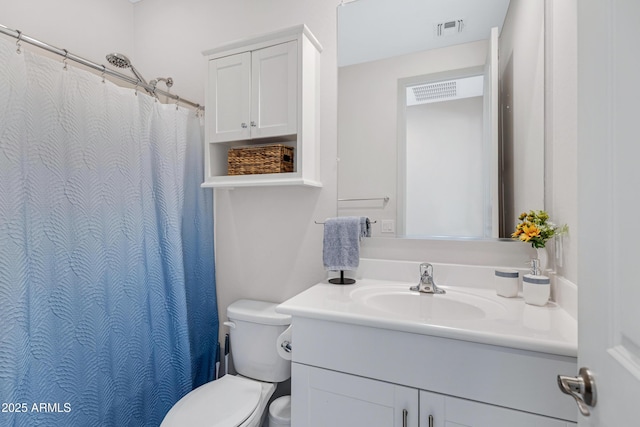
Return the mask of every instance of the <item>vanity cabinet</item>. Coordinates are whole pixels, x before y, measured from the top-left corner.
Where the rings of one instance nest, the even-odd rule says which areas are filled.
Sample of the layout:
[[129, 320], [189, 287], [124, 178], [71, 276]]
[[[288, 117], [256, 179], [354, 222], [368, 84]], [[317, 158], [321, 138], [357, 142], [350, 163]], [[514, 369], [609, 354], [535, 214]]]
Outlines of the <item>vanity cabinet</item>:
[[420, 422], [416, 426], [429, 427], [429, 417], [431, 417], [433, 427], [565, 427], [576, 427], [576, 423], [556, 419], [502, 407], [467, 400], [420, 390], [419, 395]]
[[305, 401], [307, 407], [297, 413], [294, 426], [322, 427], [326, 426], [339, 427], [483, 427], [575, 427], [575, 423], [486, 404], [426, 391], [300, 364], [294, 364], [292, 373], [296, 379], [296, 402]]
[[[300, 185], [321, 186], [319, 178], [319, 105], [319, 55], [322, 48], [306, 26], [304, 25], [225, 45], [203, 53], [207, 56], [208, 70], [206, 95], [205, 140], [205, 187], [225, 187], [271, 185]], [[254, 146], [274, 143], [283, 144], [294, 148], [294, 172], [227, 176], [228, 149], [240, 146]]]
[[[292, 322], [293, 365], [292, 370], [292, 427], [357, 427], [361, 426], [430, 427], [574, 427], [578, 411], [571, 400], [563, 398], [556, 386], [556, 374], [576, 370], [576, 358], [445, 338], [294, 316]], [[434, 421], [429, 425], [429, 415]]]
[[296, 400], [291, 409], [298, 412], [293, 417], [293, 426], [330, 427], [405, 427], [403, 423], [406, 417], [406, 426], [418, 426], [418, 392], [414, 389], [398, 385], [295, 363], [292, 368], [292, 377], [295, 382], [295, 389], [292, 393], [292, 398]]

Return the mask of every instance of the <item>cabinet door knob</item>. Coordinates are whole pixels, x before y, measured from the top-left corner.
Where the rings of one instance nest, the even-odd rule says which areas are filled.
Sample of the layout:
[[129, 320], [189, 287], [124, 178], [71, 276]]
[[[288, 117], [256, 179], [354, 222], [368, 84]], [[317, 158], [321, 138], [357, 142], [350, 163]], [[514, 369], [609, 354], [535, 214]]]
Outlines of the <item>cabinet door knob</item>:
[[256, 127], [257, 126], [255, 121], [251, 121], [251, 125], [252, 127]]
[[247, 124], [243, 122], [242, 124], [241, 122], [241, 127], [243, 128], [247, 128]]

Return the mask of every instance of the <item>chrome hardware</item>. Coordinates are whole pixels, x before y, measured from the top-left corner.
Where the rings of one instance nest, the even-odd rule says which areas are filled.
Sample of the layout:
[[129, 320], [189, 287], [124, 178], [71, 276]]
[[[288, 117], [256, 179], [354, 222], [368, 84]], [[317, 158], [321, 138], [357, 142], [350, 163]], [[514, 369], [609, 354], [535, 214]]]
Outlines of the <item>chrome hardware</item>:
[[575, 399], [581, 414], [584, 416], [589, 416], [590, 414], [588, 407], [595, 407], [597, 400], [595, 383], [592, 375], [588, 368], [583, 367], [579, 369], [579, 374], [577, 377], [573, 377], [558, 375], [557, 379], [558, 385], [562, 392], [571, 396]]
[[290, 353], [292, 352], [292, 346], [290, 341], [286, 340], [281, 343], [281, 346], [285, 352]]
[[241, 127], [244, 129], [248, 127], [246, 123], [242, 122], [244, 123], [241, 123]]
[[408, 418], [408, 410], [404, 409], [403, 408], [402, 417], [403, 415], [403, 420], [402, 425], [403, 427], [407, 427], [409, 425], [407, 424]]
[[444, 294], [445, 290], [438, 288], [433, 279], [433, 266], [428, 263], [421, 263], [420, 266], [420, 279], [418, 285], [409, 288], [411, 289], [409, 290], [416, 291], [423, 293], [436, 294]]
[[428, 427], [434, 427], [434, 419], [432, 415], [429, 415], [428, 420]]
[[155, 92], [156, 87], [159, 82], [164, 82], [167, 88], [169, 89], [173, 86], [174, 82], [172, 78], [171, 77], [165, 78], [160, 77], [155, 79], [154, 79], [149, 82], [149, 85], [153, 87], [153, 91]]
[[540, 267], [540, 261], [538, 258], [534, 258], [529, 261], [529, 264], [531, 268], [531, 269], [530, 273], [537, 276], [542, 274]]
[[16, 30], [17, 34], [18, 34], [16, 44], [16, 52], [17, 54], [21, 54], [22, 52], [21, 48], [21, 44], [22, 32], [18, 30]]
[[63, 70], [67, 71], [68, 69], [67, 61], [69, 52], [65, 49], [63, 49], [64, 53], [64, 57], [62, 61], [63, 65]]
[[252, 127], [256, 127], [257, 126], [255, 121], [251, 121], [250, 123]]

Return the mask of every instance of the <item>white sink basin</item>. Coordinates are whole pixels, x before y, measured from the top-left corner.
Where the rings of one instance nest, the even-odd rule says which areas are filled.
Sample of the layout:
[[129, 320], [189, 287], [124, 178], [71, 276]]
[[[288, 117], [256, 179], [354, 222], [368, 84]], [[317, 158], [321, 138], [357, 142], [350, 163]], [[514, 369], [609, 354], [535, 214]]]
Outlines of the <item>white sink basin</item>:
[[351, 293], [353, 301], [375, 310], [395, 315], [403, 319], [422, 321], [494, 319], [505, 315], [507, 311], [503, 305], [497, 302], [481, 296], [462, 291], [446, 288], [446, 294], [428, 294], [411, 291], [407, 285], [387, 284], [362, 287], [354, 289]]
[[[296, 317], [298, 322], [309, 319], [350, 324], [409, 333], [454, 339], [574, 357], [577, 353], [577, 331], [575, 319], [551, 301], [545, 307], [527, 306], [521, 297], [507, 298], [497, 296], [493, 286], [483, 286], [483, 280], [476, 280], [470, 276], [471, 286], [439, 286], [446, 290], [445, 294], [421, 294], [409, 289], [415, 282], [360, 278], [355, 284], [343, 286], [323, 282], [311, 287], [280, 305], [278, 311]], [[492, 280], [494, 273], [490, 274], [484, 281]]]

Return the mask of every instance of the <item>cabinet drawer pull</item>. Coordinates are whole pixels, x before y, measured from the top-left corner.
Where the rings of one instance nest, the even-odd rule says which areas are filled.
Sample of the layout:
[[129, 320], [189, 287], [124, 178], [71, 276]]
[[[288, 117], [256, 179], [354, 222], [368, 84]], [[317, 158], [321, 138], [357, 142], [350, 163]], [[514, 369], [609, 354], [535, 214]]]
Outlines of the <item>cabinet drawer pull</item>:
[[403, 410], [402, 414], [403, 418], [402, 425], [403, 427], [407, 427], [408, 426], [407, 422], [408, 414], [408, 410], [404, 409]]
[[434, 419], [432, 415], [429, 415], [428, 420], [428, 427], [434, 427]]

